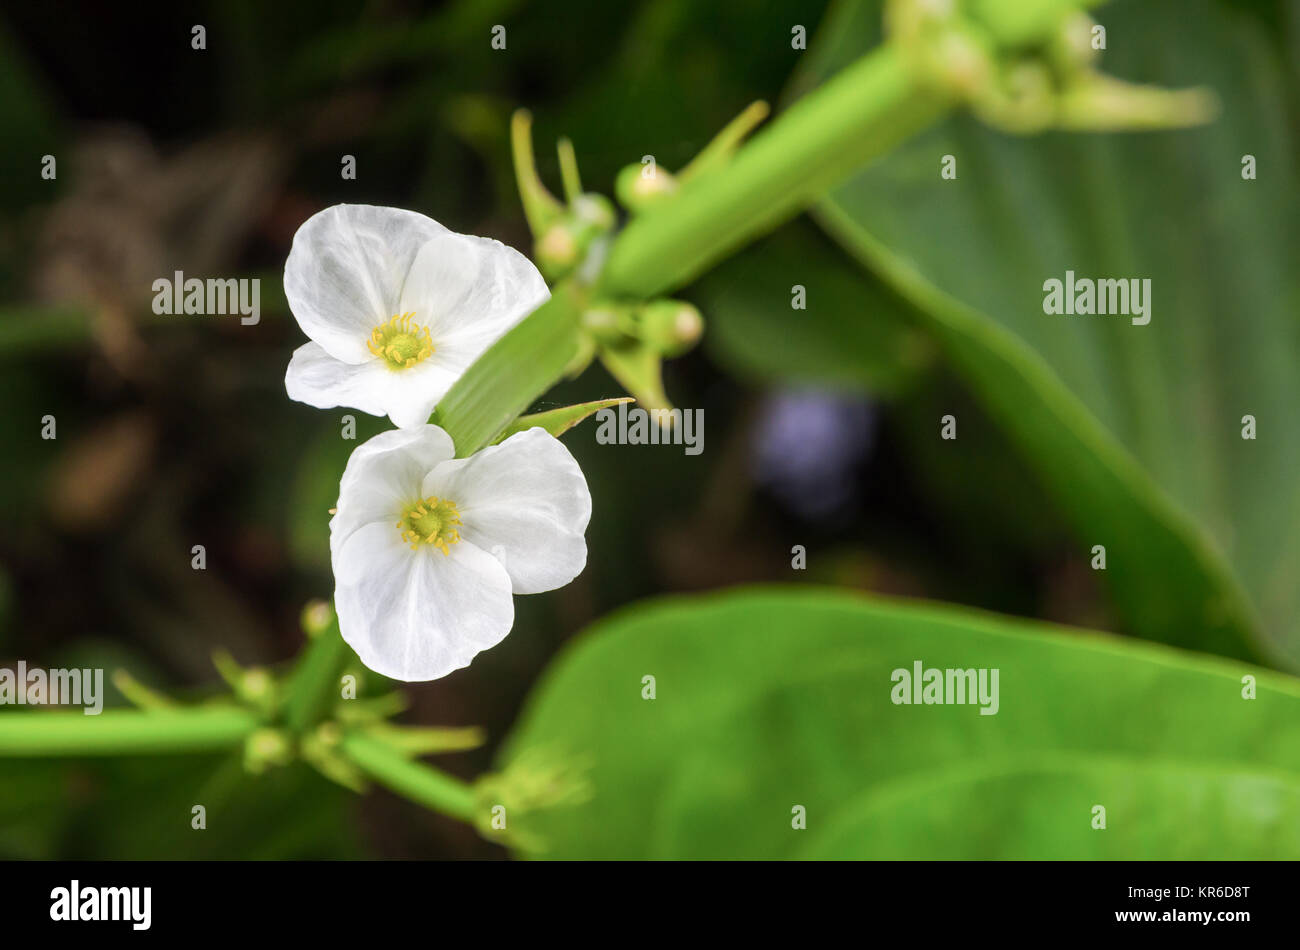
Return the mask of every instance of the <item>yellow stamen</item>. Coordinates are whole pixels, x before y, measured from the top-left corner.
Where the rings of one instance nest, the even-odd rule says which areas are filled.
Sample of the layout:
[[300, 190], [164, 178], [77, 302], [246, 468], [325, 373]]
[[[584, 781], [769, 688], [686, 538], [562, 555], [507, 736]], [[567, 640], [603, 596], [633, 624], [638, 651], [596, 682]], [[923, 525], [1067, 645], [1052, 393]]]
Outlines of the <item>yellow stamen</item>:
[[433, 545], [445, 555], [450, 553], [449, 546], [461, 540], [455, 526], [462, 523], [455, 503], [435, 496], [416, 501], [407, 508], [397, 525], [403, 540], [410, 544], [412, 550], [418, 550], [422, 544]]
[[407, 369], [420, 363], [435, 351], [429, 329], [414, 322], [415, 312], [409, 312], [393, 316], [388, 322], [373, 329], [367, 342], [368, 349], [373, 355], [382, 359], [394, 370]]

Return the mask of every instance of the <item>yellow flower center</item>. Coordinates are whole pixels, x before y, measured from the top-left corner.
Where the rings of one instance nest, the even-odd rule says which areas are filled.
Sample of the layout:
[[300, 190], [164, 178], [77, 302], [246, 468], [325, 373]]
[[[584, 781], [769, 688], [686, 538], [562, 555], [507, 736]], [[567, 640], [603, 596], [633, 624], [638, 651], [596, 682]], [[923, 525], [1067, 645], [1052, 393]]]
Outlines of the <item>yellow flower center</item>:
[[403, 539], [410, 544], [412, 550], [417, 550], [423, 544], [434, 545], [445, 555], [449, 555], [449, 546], [461, 540], [455, 526], [462, 524], [456, 505], [451, 501], [432, 496], [412, 504], [406, 509], [397, 525]]
[[429, 329], [413, 322], [414, 311], [394, 316], [386, 323], [374, 328], [367, 342], [370, 352], [386, 361], [391, 369], [396, 370], [410, 368], [428, 357], [434, 350]]

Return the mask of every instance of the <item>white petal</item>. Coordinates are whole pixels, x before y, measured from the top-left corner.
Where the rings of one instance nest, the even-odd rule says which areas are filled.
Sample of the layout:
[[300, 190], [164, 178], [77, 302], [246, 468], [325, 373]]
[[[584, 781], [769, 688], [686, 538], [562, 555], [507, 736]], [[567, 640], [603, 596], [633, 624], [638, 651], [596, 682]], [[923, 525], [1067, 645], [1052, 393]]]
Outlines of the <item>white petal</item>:
[[377, 416], [387, 415], [393, 374], [381, 361], [372, 359], [363, 363], [348, 363], [334, 358], [319, 343], [309, 342], [295, 351], [286, 372], [285, 383], [289, 398], [318, 408], [349, 407]]
[[419, 250], [401, 294], [400, 310], [416, 312], [415, 323], [429, 327], [435, 350], [430, 359], [460, 375], [485, 349], [550, 297], [544, 280], [528, 258], [514, 249], [488, 238], [464, 235], [448, 231], [429, 240]]
[[584, 533], [591, 515], [591, 496], [578, 463], [560, 441], [541, 428], [532, 428], [484, 449], [469, 458], [446, 461], [434, 468], [424, 480], [422, 493], [451, 499], [457, 506], [462, 520], [459, 535], [501, 560], [510, 576], [515, 593], [524, 594], [549, 590], [568, 584], [585, 566], [587, 554]]
[[434, 408], [459, 376], [430, 357], [414, 367], [392, 370], [381, 364], [382, 369], [389, 377], [386, 399], [387, 413], [394, 424], [405, 429], [426, 424]]
[[504, 639], [514, 621], [509, 577], [497, 560], [464, 540], [452, 546], [449, 556], [428, 545], [414, 551], [402, 544], [395, 528], [376, 523], [355, 531], [335, 557], [336, 601], [341, 633], [367, 667], [386, 676], [403, 681], [433, 680], [468, 665], [476, 654]]
[[334, 557], [351, 534], [370, 523], [387, 524], [395, 538], [401, 538], [395, 525], [406, 506], [423, 497], [420, 493], [424, 476], [437, 465], [454, 457], [454, 447], [450, 436], [438, 426], [424, 425], [416, 428], [392, 430], [377, 435], [356, 448], [350, 456], [341, 480], [337, 511], [331, 521], [331, 551]]
[[408, 369], [392, 370], [383, 360], [375, 359], [355, 364], [336, 360], [319, 344], [312, 342], [299, 347], [293, 355], [286, 374], [286, 389], [290, 398], [318, 408], [351, 407], [373, 415], [390, 417], [394, 424], [402, 428], [412, 428], [426, 424], [435, 406], [456, 380], [456, 375], [429, 360]]
[[402, 289], [421, 246], [448, 231], [442, 225], [418, 213], [396, 208], [344, 204], [332, 206], [310, 217], [297, 231], [285, 266], [284, 287], [291, 310], [304, 332], [337, 359], [354, 364], [372, 358], [365, 344], [373, 328], [399, 312]]

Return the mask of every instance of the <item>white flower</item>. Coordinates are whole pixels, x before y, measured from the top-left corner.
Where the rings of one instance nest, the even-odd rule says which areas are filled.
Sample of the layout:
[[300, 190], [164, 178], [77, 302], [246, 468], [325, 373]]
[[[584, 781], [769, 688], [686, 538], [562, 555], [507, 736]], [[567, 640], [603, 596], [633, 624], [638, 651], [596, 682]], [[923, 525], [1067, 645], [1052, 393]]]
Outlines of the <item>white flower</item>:
[[311, 341], [294, 352], [285, 378], [289, 397], [319, 408], [347, 406], [375, 415], [388, 415], [400, 428], [424, 425], [439, 400], [483, 351], [550, 296], [542, 276], [524, 255], [491, 239], [457, 234], [421, 214], [394, 208], [343, 204], [313, 214], [297, 231], [285, 266], [284, 287], [293, 314]]
[[464, 459], [455, 459], [452, 439], [439, 427], [426, 424], [414, 428], [391, 430], [369, 440], [353, 451], [342, 478], [336, 514], [331, 521], [331, 553], [336, 582], [335, 601], [342, 635], [368, 667], [391, 678], [409, 681], [436, 679], [467, 665], [476, 654], [502, 640], [513, 625], [513, 594], [537, 593], [566, 585], [586, 566], [585, 530], [591, 514], [591, 497], [581, 470], [564, 445], [540, 427], [529, 429]]

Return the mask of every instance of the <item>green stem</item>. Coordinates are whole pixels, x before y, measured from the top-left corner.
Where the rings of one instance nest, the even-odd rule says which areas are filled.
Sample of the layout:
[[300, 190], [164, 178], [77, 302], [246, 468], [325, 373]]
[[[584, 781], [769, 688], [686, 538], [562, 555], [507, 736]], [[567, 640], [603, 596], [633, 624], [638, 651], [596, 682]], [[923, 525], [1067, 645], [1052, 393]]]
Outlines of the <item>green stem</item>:
[[600, 288], [613, 296], [648, 298], [685, 284], [721, 258], [797, 214], [821, 194], [860, 167], [941, 118], [951, 108], [948, 100], [920, 89], [897, 50], [887, 44], [849, 66], [829, 82], [802, 98], [745, 146], [725, 165], [684, 182], [677, 196], [636, 217], [618, 237], [602, 273]]
[[288, 693], [285, 702], [285, 722], [290, 730], [299, 735], [316, 725], [324, 716], [331, 702], [339, 696], [340, 672], [351, 657], [350, 650], [342, 639], [336, 618], [308, 642], [288, 683]]
[[9, 307], [0, 312], [0, 357], [23, 356], [61, 350], [71, 345], [86, 343], [93, 338], [94, 328], [92, 316], [88, 311], [66, 306], [50, 306], [33, 304]]
[[201, 752], [238, 747], [260, 724], [253, 712], [230, 706], [212, 706], [161, 710], [112, 710], [93, 717], [79, 712], [52, 712], [8, 713], [0, 716], [0, 756], [42, 757], [76, 755], [120, 755], [140, 753]]
[[561, 138], [557, 144], [558, 155], [563, 187], [566, 200], [571, 204], [582, 194], [581, 180], [574, 148], [571, 140], [567, 138]]
[[[597, 288], [609, 295], [648, 298], [688, 281], [731, 252], [806, 208], [823, 192], [873, 158], [940, 118], [949, 107], [945, 100], [919, 90], [897, 51], [886, 45], [842, 71], [838, 76], [803, 98], [737, 152], [730, 163], [690, 178], [674, 198], [636, 218], [615, 240]], [[551, 299], [491, 347], [452, 387], [431, 419], [450, 433], [461, 458], [484, 446], [562, 376], [578, 347], [577, 332], [586, 295], [571, 284], [561, 283]], [[537, 216], [537, 199], [526, 171], [520, 171], [520, 185], [530, 222]]]
[[351, 733], [342, 740], [342, 750], [351, 762], [376, 781], [393, 791], [419, 804], [456, 818], [473, 823], [476, 809], [473, 787], [462, 781], [424, 764], [411, 760], [382, 740], [359, 733]]

